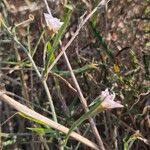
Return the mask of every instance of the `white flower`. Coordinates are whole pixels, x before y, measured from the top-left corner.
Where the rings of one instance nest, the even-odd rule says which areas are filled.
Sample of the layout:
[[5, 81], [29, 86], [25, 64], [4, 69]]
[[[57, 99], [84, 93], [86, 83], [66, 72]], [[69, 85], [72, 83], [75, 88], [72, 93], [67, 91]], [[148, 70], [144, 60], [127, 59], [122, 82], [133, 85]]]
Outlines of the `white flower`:
[[57, 33], [60, 28], [63, 24], [64, 23], [60, 21], [60, 19], [53, 17], [52, 14], [44, 13], [45, 20], [48, 27], [50, 31], [55, 32], [53, 33]]
[[115, 97], [115, 93], [111, 94], [110, 93], [107, 88], [106, 90], [101, 92], [101, 97], [103, 101], [101, 104], [102, 108], [107, 109], [118, 108], [120, 108], [125, 107], [123, 105], [119, 104], [120, 103], [114, 101]]

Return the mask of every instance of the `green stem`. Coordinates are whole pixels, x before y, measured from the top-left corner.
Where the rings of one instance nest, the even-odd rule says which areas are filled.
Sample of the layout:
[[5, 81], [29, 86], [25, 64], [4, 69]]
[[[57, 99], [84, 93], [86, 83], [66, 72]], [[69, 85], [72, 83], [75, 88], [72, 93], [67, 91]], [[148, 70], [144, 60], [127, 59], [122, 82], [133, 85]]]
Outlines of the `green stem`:
[[51, 95], [47, 84], [45, 79], [44, 81], [43, 79], [42, 83], [45, 89], [45, 91], [47, 95], [50, 105], [53, 116], [53, 120], [56, 122], [59, 122], [57, 120], [57, 116], [55, 110], [55, 109]]
[[30, 53], [29, 53], [27, 48], [20, 43], [16, 36], [11, 32], [4, 22], [2, 18], [0, 20], [1, 21], [3, 25], [6, 29], [14, 41], [19, 45], [20, 45], [20, 46], [24, 52], [25, 52], [29, 59], [32, 64], [32, 65], [36, 72], [38, 77], [39, 77], [40, 81], [41, 80], [46, 92], [48, 100], [49, 100], [50, 106], [52, 113], [53, 119], [56, 123], [57, 122], [57, 118], [54, 105], [52, 99], [50, 92], [48, 88], [48, 86], [45, 80], [42, 79], [42, 76], [35, 63]]

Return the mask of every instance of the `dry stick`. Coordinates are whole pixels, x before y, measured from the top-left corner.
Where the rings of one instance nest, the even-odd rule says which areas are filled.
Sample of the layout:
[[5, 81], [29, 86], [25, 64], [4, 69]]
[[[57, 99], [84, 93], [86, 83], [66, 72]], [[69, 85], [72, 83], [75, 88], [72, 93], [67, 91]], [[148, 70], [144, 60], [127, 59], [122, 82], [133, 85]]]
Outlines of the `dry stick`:
[[[0, 90], [0, 100], [4, 101], [5, 102], [14, 108], [18, 111], [26, 115], [27, 116], [28, 116], [37, 120], [43, 122], [43, 124], [49, 125], [50, 127], [58, 130], [66, 134], [68, 133], [69, 129], [66, 127], [42, 115], [32, 110], [26, 106], [23, 105], [12, 98], [5, 94], [5, 91]], [[72, 132], [70, 135], [70, 136], [84, 144], [96, 150], [99, 150], [98, 146], [94, 143], [80, 135], [75, 132]]]
[[[80, 100], [84, 109], [86, 113], [90, 110], [89, 109], [87, 105], [87, 103], [82, 93], [81, 89], [75, 76], [72, 68], [68, 58], [66, 54], [66, 52], [64, 52], [64, 57], [67, 64], [69, 70], [71, 74], [71, 76], [76, 87]], [[100, 149], [101, 150], [105, 150], [104, 145], [98, 131], [94, 121], [92, 118], [93, 117], [88, 117], [88, 119], [90, 123], [91, 128], [94, 134]], [[62, 49], [63, 51], [63, 46]], [[61, 46], [61, 43], [60, 44]]]
[[48, 4], [47, 0], [44, 0], [44, 2], [46, 6], [48, 13], [51, 14], [51, 11], [48, 5]]
[[48, 69], [48, 72], [50, 72], [50, 71], [54, 66], [63, 54], [71, 44], [77, 36], [79, 33], [79, 32], [81, 29], [89, 19], [96, 11], [97, 9], [102, 7], [106, 5], [104, 4], [106, 4], [111, 0], [108, 0], [106, 3], [106, 0], [102, 0], [97, 6], [97, 7], [94, 8], [91, 13], [89, 13], [85, 19], [81, 23], [72, 37], [68, 42], [64, 48], [59, 54], [53, 62]]

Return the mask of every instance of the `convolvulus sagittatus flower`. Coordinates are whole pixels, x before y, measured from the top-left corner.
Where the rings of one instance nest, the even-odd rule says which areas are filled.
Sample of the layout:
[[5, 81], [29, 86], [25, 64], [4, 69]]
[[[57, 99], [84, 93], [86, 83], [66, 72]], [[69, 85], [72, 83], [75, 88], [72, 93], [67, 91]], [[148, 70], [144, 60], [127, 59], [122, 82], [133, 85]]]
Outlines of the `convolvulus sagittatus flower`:
[[57, 18], [52, 16], [52, 14], [46, 13], [44, 13], [44, 17], [45, 17], [46, 24], [51, 32], [56, 33], [57, 33], [59, 29], [60, 29], [63, 24], [63, 22], [59, 21], [61, 20]]

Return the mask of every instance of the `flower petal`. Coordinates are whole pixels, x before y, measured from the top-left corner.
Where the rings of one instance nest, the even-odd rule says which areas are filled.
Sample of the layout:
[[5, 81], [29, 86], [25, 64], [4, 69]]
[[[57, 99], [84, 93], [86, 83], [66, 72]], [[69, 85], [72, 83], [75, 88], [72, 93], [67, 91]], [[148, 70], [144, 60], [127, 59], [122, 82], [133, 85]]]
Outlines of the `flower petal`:
[[49, 30], [54, 31], [52, 32], [57, 33], [60, 28], [63, 24], [64, 23], [60, 21], [60, 19], [54, 17], [50, 14], [44, 13], [45, 20], [46, 22], [47, 27], [48, 25]]
[[104, 100], [101, 104], [103, 108], [107, 109], [120, 108], [125, 107], [117, 102], [110, 100]]
[[101, 92], [101, 98], [103, 99], [103, 103], [102, 101], [101, 106], [105, 109], [120, 108], [125, 107], [119, 103], [114, 101], [115, 97], [115, 93], [111, 94], [109, 92], [107, 88], [106, 90]]

